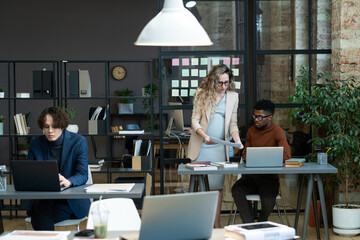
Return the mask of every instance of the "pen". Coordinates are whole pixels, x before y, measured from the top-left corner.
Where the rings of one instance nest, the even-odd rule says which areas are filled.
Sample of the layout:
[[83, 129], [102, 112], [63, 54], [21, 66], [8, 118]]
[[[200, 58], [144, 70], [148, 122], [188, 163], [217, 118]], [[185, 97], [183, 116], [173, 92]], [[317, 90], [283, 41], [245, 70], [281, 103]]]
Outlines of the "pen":
[[325, 153], [327, 154], [331, 148], [329, 148]]

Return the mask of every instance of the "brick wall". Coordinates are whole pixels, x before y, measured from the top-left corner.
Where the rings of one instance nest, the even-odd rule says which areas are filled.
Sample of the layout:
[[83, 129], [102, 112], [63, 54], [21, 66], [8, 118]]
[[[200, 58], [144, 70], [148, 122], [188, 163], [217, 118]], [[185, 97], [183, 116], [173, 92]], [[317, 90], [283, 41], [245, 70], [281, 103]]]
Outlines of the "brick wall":
[[354, 76], [360, 81], [360, 10], [360, 0], [332, 0], [332, 35], [331, 33], [332, 42], [331, 46], [332, 50], [332, 73], [333, 77], [343, 79]]

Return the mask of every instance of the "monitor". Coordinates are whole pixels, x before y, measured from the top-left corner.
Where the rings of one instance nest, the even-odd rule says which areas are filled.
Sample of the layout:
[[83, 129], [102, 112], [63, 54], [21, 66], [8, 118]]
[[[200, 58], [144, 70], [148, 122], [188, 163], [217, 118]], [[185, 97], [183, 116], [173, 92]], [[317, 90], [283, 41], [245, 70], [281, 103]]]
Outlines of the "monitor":
[[[166, 133], [167, 135], [171, 132], [175, 133], [184, 132], [184, 127], [183, 110], [181, 109], [171, 109], [173, 110], [169, 110], [169, 120], [167, 129]], [[182, 105], [182, 103], [178, 102], [170, 102], [167, 104], [172, 105]]]

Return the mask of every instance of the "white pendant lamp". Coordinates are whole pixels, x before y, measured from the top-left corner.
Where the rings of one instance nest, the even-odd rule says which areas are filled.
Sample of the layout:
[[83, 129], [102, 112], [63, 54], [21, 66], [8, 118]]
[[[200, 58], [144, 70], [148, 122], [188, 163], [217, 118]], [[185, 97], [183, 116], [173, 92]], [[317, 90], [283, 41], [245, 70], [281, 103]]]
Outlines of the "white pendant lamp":
[[165, 0], [163, 9], [146, 25], [140, 34], [135, 44], [139, 46], [209, 46], [213, 44], [206, 32], [191, 12], [184, 7], [182, 0]]

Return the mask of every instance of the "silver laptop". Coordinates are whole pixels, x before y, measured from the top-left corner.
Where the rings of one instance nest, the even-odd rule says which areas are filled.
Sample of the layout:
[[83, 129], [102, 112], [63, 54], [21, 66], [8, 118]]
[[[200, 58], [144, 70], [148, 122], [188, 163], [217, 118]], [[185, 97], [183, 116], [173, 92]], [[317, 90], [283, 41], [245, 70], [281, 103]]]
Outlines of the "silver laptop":
[[10, 163], [14, 181], [14, 187], [16, 191], [63, 191], [69, 187], [61, 187], [60, 185], [58, 173], [58, 165], [57, 161], [53, 160], [40, 161], [36, 160], [12, 160]]
[[245, 166], [248, 167], [282, 167], [283, 165], [283, 147], [247, 147], [246, 150], [246, 162]]
[[[138, 239], [143, 240], [165, 239], [169, 240], [176, 239], [208, 239], [211, 237], [214, 224], [216, 210], [218, 199], [218, 191], [212, 191], [210, 192], [203, 192], [176, 194], [149, 196], [144, 197], [143, 209], [141, 216], [141, 227]], [[133, 234], [121, 234], [122, 239], [137, 239]]]

